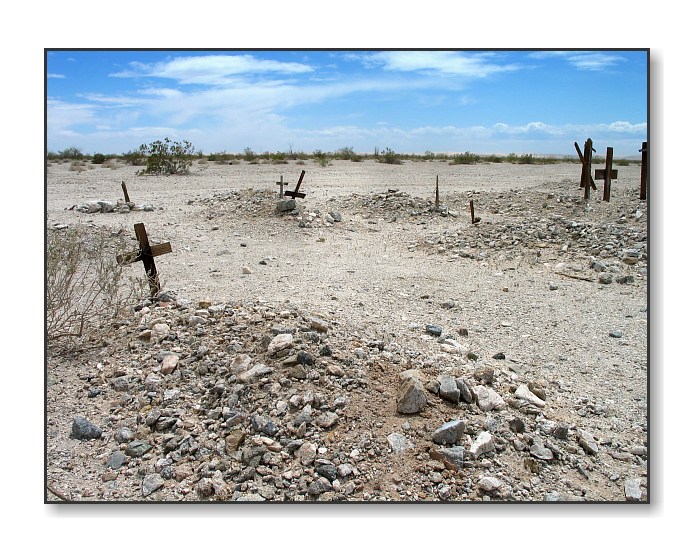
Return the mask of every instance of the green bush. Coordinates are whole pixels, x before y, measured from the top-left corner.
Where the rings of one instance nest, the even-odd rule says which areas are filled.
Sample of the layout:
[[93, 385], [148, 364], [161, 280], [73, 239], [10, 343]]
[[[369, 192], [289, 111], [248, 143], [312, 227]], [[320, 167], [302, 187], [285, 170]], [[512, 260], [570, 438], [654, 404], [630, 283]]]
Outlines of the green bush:
[[106, 162], [107, 158], [104, 154], [98, 153], [96, 153], [92, 158], [92, 163], [95, 164], [102, 164]]
[[68, 159], [80, 159], [84, 158], [84, 156], [80, 149], [76, 147], [70, 147], [60, 152], [59, 155], [61, 158]]
[[145, 164], [145, 158], [140, 151], [130, 151], [126, 153], [121, 157], [128, 165], [135, 166], [141, 166]]
[[251, 162], [256, 160], [256, 155], [253, 150], [252, 150], [248, 147], [247, 146], [244, 150], [244, 160], [248, 162]]
[[186, 140], [181, 142], [177, 141], [172, 141], [167, 137], [162, 141], [158, 140], [153, 142], [148, 145], [144, 144], [140, 146], [139, 151], [146, 160], [146, 168], [140, 173], [145, 174], [154, 174], [158, 175], [163, 174], [169, 175], [180, 174], [186, 174], [192, 164], [195, 152], [193, 145]]
[[482, 160], [480, 156], [467, 151], [464, 153], [455, 154], [453, 160], [449, 164], [453, 165], [464, 164], [475, 164]]
[[378, 160], [382, 163], [391, 164], [402, 164], [402, 161], [399, 155], [389, 148], [387, 148], [381, 152], [381, 155]]
[[320, 150], [316, 150], [313, 154], [314, 159], [318, 162], [321, 167], [325, 167], [329, 165], [329, 160], [328, 153], [323, 152]]

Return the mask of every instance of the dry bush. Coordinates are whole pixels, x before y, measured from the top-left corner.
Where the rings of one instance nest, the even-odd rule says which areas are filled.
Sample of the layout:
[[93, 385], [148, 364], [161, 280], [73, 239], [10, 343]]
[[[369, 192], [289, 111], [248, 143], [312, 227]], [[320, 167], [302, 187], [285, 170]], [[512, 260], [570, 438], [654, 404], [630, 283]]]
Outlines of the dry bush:
[[46, 250], [46, 331], [49, 348], [71, 350], [79, 338], [97, 336], [107, 330], [111, 324], [136, 304], [147, 297], [145, 279], [128, 276], [128, 268], [117, 264], [115, 255], [133, 250], [125, 237], [102, 228], [94, 230], [63, 229], [47, 231]]

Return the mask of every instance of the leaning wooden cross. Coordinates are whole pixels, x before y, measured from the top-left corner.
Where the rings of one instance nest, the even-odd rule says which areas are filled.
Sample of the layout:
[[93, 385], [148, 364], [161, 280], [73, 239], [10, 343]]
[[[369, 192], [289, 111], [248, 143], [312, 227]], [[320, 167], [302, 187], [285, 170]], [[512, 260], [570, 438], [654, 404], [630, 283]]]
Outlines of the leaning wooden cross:
[[303, 179], [306, 171], [302, 170], [299, 180], [294, 191], [289, 190], [284, 192], [284, 195], [291, 197], [294, 199], [298, 197], [303, 198], [307, 195], [304, 193], [299, 193], [299, 189]]
[[591, 175], [591, 153], [595, 151], [592, 146], [592, 140], [589, 138], [585, 143], [585, 151], [583, 156], [577, 143], [575, 141], [574, 145], [582, 165], [582, 170], [580, 182], [580, 189], [585, 189], [585, 199], [589, 199], [589, 185], [595, 191], [597, 188]]
[[134, 226], [136, 236], [140, 245], [140, 250], [121, 255], [117, 255], [117, 263], [123, 265], [130, 264], [139, 261], [143, 262], [149, 283], [151, 296], [152, 298], [156, 297], [160, 290], [160, 284], [154, 260], [154, 257], [172, 252], [171, 244], [168, 242], [151, 246], [143, 223], [137, 223]]

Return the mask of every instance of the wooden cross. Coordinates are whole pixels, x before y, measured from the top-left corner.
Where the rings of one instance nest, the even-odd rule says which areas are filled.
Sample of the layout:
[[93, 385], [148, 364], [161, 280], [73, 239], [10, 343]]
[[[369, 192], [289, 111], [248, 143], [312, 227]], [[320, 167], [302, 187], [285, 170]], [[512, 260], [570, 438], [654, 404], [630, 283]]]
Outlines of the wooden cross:
[[279, 182], [275, 182], [277, 183], [275, 184], [280, 186], [280, 193], [279, 197], [282, 198], [283, 196], [283, 187], [289, 184], [288, 183], [283, 181], [283, 177], [282, 174]]
[[130, 203], [130, 200], [126, 186], [125, 181], [122, 181], [122, 189], [124, 194], [124, 198], [126, 203]]
[[140, 250], [121, 255], [117, 255], [117, 262], [122, 265], [129, 264], [139, 261], [143, 261], [150, 288], [151, 297], [155, 298], [161, 289], [154, 260], [154, 257], [172, 252], [171, 244], [168, 242], [151, 246], [143, 223], [137, 223], [134, 226], [136, 236], [140, 245]]
[[576, 142], [574, 144], [582, 164], [582, 170], [580, 182], [580, 189], [584, 188], [584, 199], [588, 201], [590, 196], [590, 188], [597, 189], [593, 179], [591, 176], [591, 164], [592, 152], [597, 152], [593, 148], [591, 138], [588, 138], [584, 146], [584, 154], [582, 155], [578, 145]]
[[617, 179], [618, 171], [612, 168], [613, 156], [613, 147], [607, 147], [606, 162], [606, 169], [595, 169], [595, 180], [604, 180], [604, 191], [603, 200], [609, 202], [610, 200], [611, 179]]
[[299, 180], [294, 191], [285, 191], [283, 195], [291, 197], [295, 199], [296, 197], [303, 198], [307, 195], [304, 193], [299, 193], [299, 189], [303, 179], [306, 171], [302, 170]]

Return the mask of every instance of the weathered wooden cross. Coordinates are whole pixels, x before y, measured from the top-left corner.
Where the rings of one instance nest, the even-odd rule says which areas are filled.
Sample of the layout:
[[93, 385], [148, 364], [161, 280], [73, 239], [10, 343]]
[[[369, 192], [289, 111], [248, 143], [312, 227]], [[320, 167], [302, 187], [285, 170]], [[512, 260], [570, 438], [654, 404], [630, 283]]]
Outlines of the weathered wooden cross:
[[117, 263], [123, 265], [130, 264], [139, 261], [143, 262], [149, 283], [151, 296], [152, 298], [156, 297], [160, 289], [160, 284], [154, 260], [154, 257], [172, 252], [171, 244], [168, 242], [151, 246], [143, 223], [137, 223], [134, 226], [136, 236], [140, 245], [140, 250], [121, 255], [117, 255]]
[[613, 147], [607, 147], [606, 162], [606, 169], [595, 169], [595, 180], [604, 180], [604, 188], [603, 201], [610, 202], [610, 197], [611, 179], [617, 179], [618, 175], [617, 169], [612, 169], [613, 155]]
[[584, 146], [584, 154], [583, 156], [576, 141], [574, 144], [580, 160], [582, 164], [582, 170], [580, 182], [580, 189], [584, 188], [584, 199], [588, 201], [590, 194], [590, 188], [595, 190], [597, 189], [591, 174], [591, 164], [592, 152], [596, 152], [593, 148], [591, 138], [588, 138]]
[[288, 185], [288, 182], [284, 182], [283, 179], [283, 177], [282, 174], [279, 182], [275, 182], [277, 183], [275, 184], [280, 186], [280, 192], [279, 196], [282, 200], [283, 194], [283, 190], [284, 186]]
[[295, 200], [296, 197], [303, 198], [307, 195], [304, 193], [299, 193], [299, 189], [303, 179], [306, 171], [302, 170], [301, 174], [294, 191], [289, 191], [289, 190], [284, 192], [284, 196], [288, 196]]
[[126, 203], [130, 203], [130, 200], [126, 186], [125, 181], [122, 181], [122, 189], [124, 194], [124, 198]]

